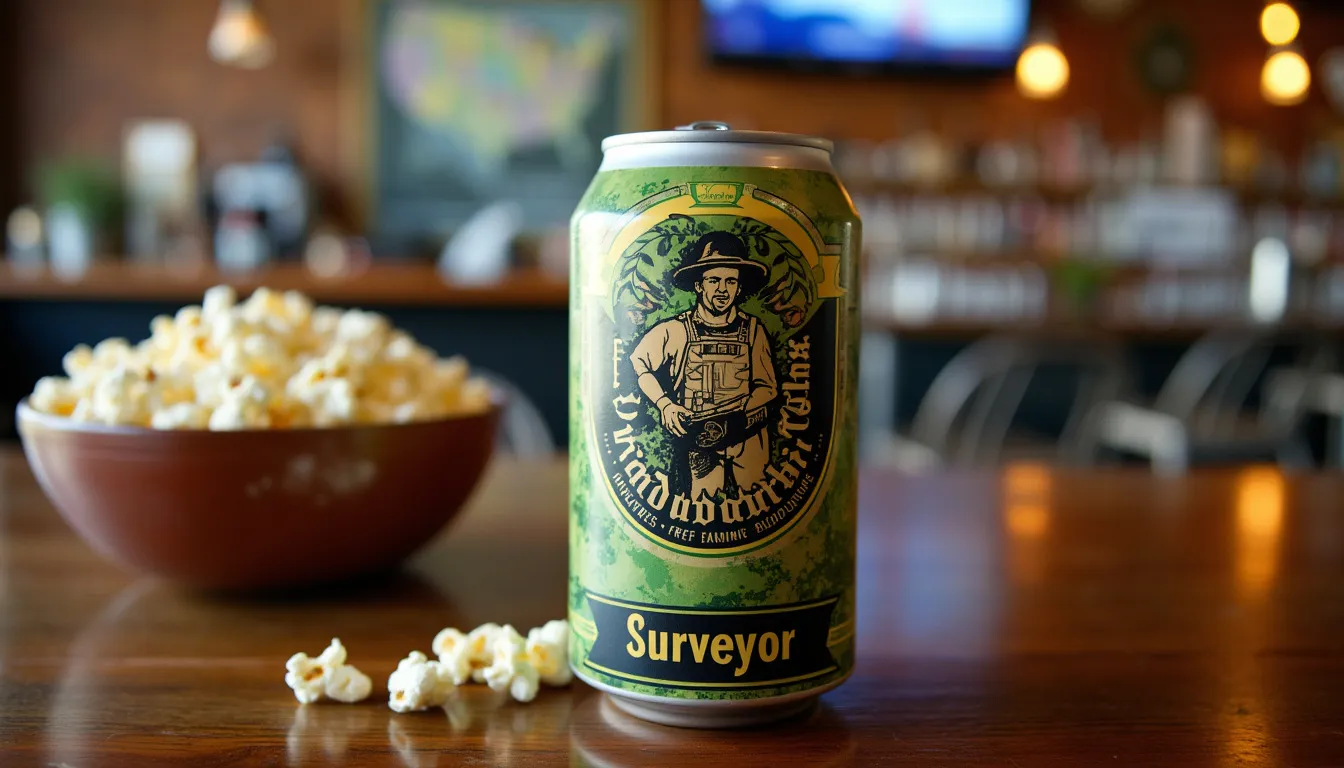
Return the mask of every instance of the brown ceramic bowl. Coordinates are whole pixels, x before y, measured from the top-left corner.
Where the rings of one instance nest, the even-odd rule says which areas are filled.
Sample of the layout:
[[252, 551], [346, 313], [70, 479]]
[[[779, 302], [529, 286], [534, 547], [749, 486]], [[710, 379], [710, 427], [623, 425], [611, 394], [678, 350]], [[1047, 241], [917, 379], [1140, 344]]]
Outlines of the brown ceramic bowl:
[[18, 425], [27, 457], [40, 483], [63, 517], [95, 550], [124, 565], [194, 587], [228, 589], [290, 587], [345, 579], [394, 566], [430, 539], [456, 515], [476, 485], [492, 453], [500, 405], [483, 414], [420, 423], [308, 429], [225, 432], [157, 430], [91, 425], [36, 412], [23, 401], [18, 408]]

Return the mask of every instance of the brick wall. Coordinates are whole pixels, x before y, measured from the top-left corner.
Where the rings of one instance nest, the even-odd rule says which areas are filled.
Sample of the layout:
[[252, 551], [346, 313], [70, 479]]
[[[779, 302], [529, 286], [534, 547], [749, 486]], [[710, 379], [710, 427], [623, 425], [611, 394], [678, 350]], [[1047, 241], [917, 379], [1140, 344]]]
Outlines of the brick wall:
[[[367, 133], [351, 106], [359, 91], [358, 21], [363, 0], [258, 0], [278, 42], [278, 59], [267, 70], [249, 72], [216, 65], [204, 49], [217, 6], [216, 0], [4, 0], [0, 12], [15, 16], [0, 29], [16, 38], [17, 45], [0, 45], [0, 103], [7, 118], [0, 121], [0, 203], [8, 210], [27, 167], [40, 158], [67, 152], [117, 153], [126, 121], [141, 117], [172, 116], [188, 120], [199, 133], [204, 166], [254, 157], [273, 135], [290, 135], [342, 219], [354, 217], [360, 184], [358, 156]], [[1043, 117], [1082, 114], [1099, 118], [1112, 138], [1131, 139], [1160, 126], [1161, 102], [1143, 91], [1131, 73], [1134, 44], [1157, 19], [1174, 18], [1190, 30], [1198, 60], [1196, 88], [1210, 97], [1219, 119], [1263, 132], [1289, 149], [1339, 123], [1316, 87], [1309, 104], [1287, 109], [1268, 107], [1258, 94], [1258, 72], [1266, 50], [1255, 23], [1262, 0], [1141, 0], [1121, 21], [1100, 21], [1082, 13], [1076, 0], [1036, 0], [1038, 15], [1051, 21], [1072, 63], [1073, 81], [1065, 97], [1050, 103], [1027, 102], [1017, 95], [1010, 77], [973, 81], [805, 76], [768, 71], [717, 69], [704, 62], [697, 0], [652, 0], [651, 18], [659, 50], [653, 113], [659, 126], [706, 118], [731, 120], [744, 126], [877, 139], [922, 126], [948, 130], [970, 139], [1023, 133]], [[1329, 44], [1344, 41], [1344, 14], [1325, 12], [1319, 4], [1309, 11], [1300, 42], [1312, 64]]]

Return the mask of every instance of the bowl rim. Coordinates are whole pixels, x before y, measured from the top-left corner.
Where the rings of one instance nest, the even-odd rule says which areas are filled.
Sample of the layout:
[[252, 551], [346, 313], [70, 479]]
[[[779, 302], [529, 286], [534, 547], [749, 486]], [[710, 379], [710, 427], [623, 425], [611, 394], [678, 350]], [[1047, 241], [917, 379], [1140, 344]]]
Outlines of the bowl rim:
[[478, 412], [456, 414], [432, 419], [397, 422], [354, 423], [323, 427], [254, 428], [233, 430], [187, 429], [160, 429], [130, 425], [115, 425], [76, 421], [69, 417], [38, 411], [29, 404], [29, 397], [21, 398], [16, 407], [16, 426], [21, 427], [26, 423], [36, 424], [46, 429], [64, 432], [131, 436], [136, 435], [171, 435], [288, 434], [292, 435], [323, 434], [353, 430], [390, 430], [400, 428], [419, 428], [492, 417], [500, 413], [507, 404], [507, 396], [496, 387], [490, 386], [490, 407]]

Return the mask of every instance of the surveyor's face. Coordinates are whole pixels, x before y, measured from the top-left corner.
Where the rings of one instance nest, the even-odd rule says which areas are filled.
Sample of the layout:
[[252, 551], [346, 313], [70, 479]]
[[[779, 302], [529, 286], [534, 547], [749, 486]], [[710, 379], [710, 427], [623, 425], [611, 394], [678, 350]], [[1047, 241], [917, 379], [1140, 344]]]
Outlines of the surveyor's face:
[[710, 309], [719, 314], [726, 312], [736, 301], [739, 291], [739, 272], [736, 268], [721, 267], [706, 270], [697, 286], [702, 302]]

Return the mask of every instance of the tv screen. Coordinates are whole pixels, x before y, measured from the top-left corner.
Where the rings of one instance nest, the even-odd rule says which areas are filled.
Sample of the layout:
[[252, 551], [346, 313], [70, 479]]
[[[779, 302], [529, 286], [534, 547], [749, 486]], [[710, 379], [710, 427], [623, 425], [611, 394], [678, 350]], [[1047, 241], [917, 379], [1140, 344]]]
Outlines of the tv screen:
[[890, 70], [912, 69], [999, 70], [1012, 67], [1027, 37], [1030, 0], [702, 0], [706, 17], [708, 46], [717, 61], [774, 63], [806, 67], [833, 67]]

